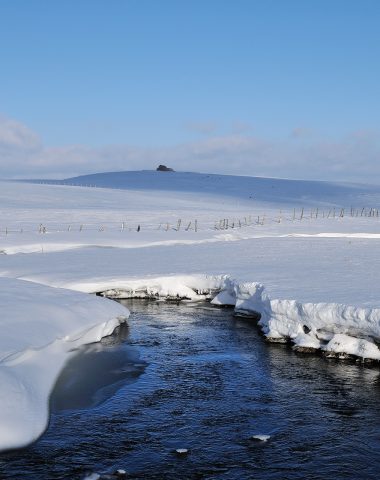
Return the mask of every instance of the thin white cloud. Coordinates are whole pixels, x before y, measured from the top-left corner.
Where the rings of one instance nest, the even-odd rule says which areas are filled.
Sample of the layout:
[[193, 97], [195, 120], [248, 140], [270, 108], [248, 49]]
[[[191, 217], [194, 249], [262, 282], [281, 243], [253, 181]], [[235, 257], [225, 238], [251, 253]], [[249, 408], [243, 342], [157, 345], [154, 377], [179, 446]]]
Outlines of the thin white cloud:
[[231, 130], [233, 134], [247, 134], [253, 131], [253, 126], [250, 124], [246, 122], [238, 121], [234, 121], [231, 126]]
[[23, 124], [12, 119], [0, 115], [0, 149], [4, 151], [8, 149], [13, 150], [30, 150], [32, 151], [41, 147], [41, 141], [38, 135]]
[[297, 127], [291, 130], [290, 137], [296, 139], [307, 139], [313, 136], [313, 132], [314, 133], [312, 129], [305, 127]]
[[283, 141], [272, 141], [251, 135], [237, 134], [209, 136], [200, 141], [186, 143], [179, 145], [155, 148], [136, 147], [129, 145], [114, 145], [95, 148], [83, 145], [76, 145], [50, 148], [43, 145], [37, 134], [18, 122], [1, 118], [0, 123], [0, 178], [61, 178], [81, 174], [107, 171], [153, 169], [160, 164], [165, 164], [179, 171], [198, 171], [203, 172], [295, 178], [355, 181], [359, 182], [380, 183], [380, 132], [354, 132], [335, 142], [318, 140], [305, 142]]
[[206, 135], [215, 134], [218, 128], [217, 122], [209, 121], [207, 122], [190, 122], [185, 125], [185, 128], [189, 131], [200, 134]]

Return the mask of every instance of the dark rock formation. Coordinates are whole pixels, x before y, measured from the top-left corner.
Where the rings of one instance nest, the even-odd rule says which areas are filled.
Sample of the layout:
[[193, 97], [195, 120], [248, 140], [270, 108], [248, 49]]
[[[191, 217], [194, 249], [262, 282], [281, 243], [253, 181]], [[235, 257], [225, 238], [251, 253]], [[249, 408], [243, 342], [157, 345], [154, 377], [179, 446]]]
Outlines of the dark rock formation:
[[171, 172], [175, 171], [173, 169], [168, 167], [164, 165], [159, 165], [156, 170], [157, 171]]

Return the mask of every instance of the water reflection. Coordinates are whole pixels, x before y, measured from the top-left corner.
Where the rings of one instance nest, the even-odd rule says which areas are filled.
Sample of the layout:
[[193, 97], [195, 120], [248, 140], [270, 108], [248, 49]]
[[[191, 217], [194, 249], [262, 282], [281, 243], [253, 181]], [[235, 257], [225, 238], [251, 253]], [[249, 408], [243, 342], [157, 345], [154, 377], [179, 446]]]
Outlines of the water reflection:
[[111, 336], [103, 338], [101, 342], [82, 347], [68, 363], [58, 379], [51, 397], [51, 411], [55, 413], [66, 410], [90, 408], [94, 408], [113, 396], [118, 389], [134, 381], [145, 371], [146, 363], [140, 359], [139, 351], [127, 343], [129, 332], [128, 325], [121, 325]]

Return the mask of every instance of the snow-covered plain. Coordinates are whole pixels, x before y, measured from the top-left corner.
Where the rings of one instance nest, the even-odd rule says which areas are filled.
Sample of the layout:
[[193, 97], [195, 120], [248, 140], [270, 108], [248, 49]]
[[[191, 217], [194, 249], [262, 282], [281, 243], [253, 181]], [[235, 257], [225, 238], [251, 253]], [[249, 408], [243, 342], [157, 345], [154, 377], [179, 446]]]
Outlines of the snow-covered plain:
[[148, 171], [97, 175], [60, 182], [78, 186], [2, 182], [0, 192], [0, 276], [1, 283], [0, 296], [2, 337], [0, 341], [0, 372], [2, 388], [0, 398], [0, 449], [13, 448], [32, 442], [44, 429], [48, 418], [48, 397], [59, 371], [75, 349], [110, 333], [129, 313], [118, 304], [86, 293], [101, 293], [115, 297], [147, 296], [158, 297], [179, 297], [193, 300], [211, 298], [215, 305], [232, 305], [241, 314], [261, 313], [260, 327], [271, 341], [292, 341], [300, 351], [321, 349], [328, 355], [353, 355], [361, 359], [380, 360], [380, 308], [378, 260], [380, 253], [380, 187], [372, 186], [181, 173], [152, 172]]

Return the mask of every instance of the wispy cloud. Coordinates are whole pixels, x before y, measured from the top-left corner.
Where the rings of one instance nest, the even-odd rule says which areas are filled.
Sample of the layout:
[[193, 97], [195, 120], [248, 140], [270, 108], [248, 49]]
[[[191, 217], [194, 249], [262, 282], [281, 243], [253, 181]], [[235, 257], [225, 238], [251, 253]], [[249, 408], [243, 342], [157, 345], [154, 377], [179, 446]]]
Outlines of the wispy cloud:
[[41, 147], [41, 141], [37, 134], [21, 123], [4, 116], [0, 116], [0, 147], [2, 151], [13, 150], [32, 151]]
[[189, 122], [185, 124], [185, 128], [189, 131], [200, 134], [207, 135], [211, 134], [215, 134], [218, 128], [218, 124], [217, 123], [212, 121], [207, 121], [209, 122]]
[[231, 128], [232, 133], [237, 134], [244, 134], [251, 133], [253, 130], [253, 126], [249, 123], [240, 121], [236, 121], [232, 123]]
[[293, 128], [290, 134], [290, 137], [296, 139], [308, 139], [313, 136], [313, 132], [314, 133], [312, 129], [305, 127], [296, 127], [294, 128]]
[[79, 174], [118, 170], [152, 169], [161, 163], [171, 166], [176, 170], [295, 178], [341, 180], [376, 183], [380, 183], [379, 159], [380, 155], [380, 132], [359, 130], [335, 141], [318, 139], [300, 143], [289, 140], [269, 140], [246, 134], [238, 133], [226, 135], [210, 135], [198, 141], [165, 147], [150, 148], [127, 145], [113, 145], [96, 148], [83, 145], [59, 146], [53, 148], [44, 146], [38, 135], [20, 122], [2, 117], [0, 121], [0, 150], [1, 162], [0, 177], [5, 178], [62, 178]]

